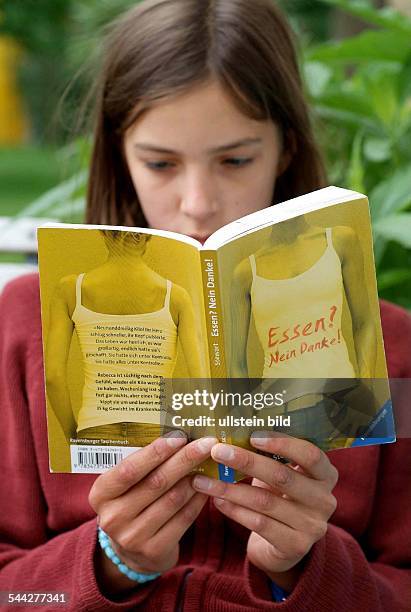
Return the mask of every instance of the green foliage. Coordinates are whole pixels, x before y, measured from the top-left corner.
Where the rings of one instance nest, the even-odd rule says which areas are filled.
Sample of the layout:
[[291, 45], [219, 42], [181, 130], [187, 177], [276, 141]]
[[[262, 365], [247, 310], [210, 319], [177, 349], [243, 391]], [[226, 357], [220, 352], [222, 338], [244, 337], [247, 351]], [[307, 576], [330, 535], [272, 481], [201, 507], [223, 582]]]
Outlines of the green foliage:
[[372, 213], [376, 260], [380, 294], [411, 309], [411, 61], [411, 19], [390, 8], [377, 9], [367, 0], [320, 0], [326, 5], [341, 9], [357, 17], [373, 28], [343, 40], [310, 45], [305, 48], [303, 64], [307, 85], [317, 119], [317, 132], [326, 155], [331, 183], [364, 192], [369, 195]]
[[287, 17], [293, 28], [298, 34], [299, 39], [309, 44], [314, 41], [319, 41], [327, 39], [328, 35], [328, 18], [331, 12], [330, 7], [323, 3], [318, 1], [308, 0], [275, 0], [283, 12], [287, 14]]
[[50, 143], [59, 139], [58, 133], [52, 124], [58, 102], [68, 78], [68, 68], [66, 60], [70, 3], [65, 0], [0, 0], [0, 34], [6, 34], [18, 41], [23, 51], [23, 58], [19, 75], [20, 83], [29, 112], [33, 138], [38, 141]]
[[0, 0], [0, 34], [11, 36], [19, 43], [23, 51], [23, 60], [20, 68], [19, 77], [21, 88], [24, 93], [32, 128], [32, 140], [38, 143], [49, 144], [61, 144], [73, 137], [79, 103], [89, 89], [92, 70], [92, 60], [98, 51], [101, 28], [124, 10], [137, 3], [137, 0]]
[[59, 151], [60, 168], [64, 170], [63, 177], [57, 185], [41, 194], [20, 210], [16, 217], [45, 217], [69, 223], [82, 223], [84, 218], [85, 198], [88, 173], [87, 168], [90, 156], [90, 142], [85, 139], [79, 139]]
[[0, 148], [0, 216], [14, 216], [16, 212], [25, 207], [29, 201], [39, 196], [58, 182], [61, 178], [61, 157], [56, 155], [55, 150], [30, 146], [23, 148]]

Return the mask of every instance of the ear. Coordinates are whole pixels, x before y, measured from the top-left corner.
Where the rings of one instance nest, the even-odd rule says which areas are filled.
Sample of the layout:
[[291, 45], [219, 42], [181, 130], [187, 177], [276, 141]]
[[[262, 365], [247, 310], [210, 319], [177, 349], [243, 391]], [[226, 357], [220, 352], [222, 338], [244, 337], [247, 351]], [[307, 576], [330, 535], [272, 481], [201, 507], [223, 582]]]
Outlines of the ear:
[[296, 151], [296, 139], [294, 131], [292, 129], [288, 129], [284, 136], [284, 141], [283, 150], [279, 162], [277, 170], [277, 177], [281, 176], [288, 168], [294, 155]]

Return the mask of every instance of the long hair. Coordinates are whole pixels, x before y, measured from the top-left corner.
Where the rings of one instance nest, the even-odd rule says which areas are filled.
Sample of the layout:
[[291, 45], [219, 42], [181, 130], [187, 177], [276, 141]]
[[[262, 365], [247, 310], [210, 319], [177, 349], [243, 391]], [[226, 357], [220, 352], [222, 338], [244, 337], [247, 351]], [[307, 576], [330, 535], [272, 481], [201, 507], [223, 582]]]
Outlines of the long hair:
[[292, 159], [287, 169], [276, 181], [273, 204], [322, 187], [325, 183], [324, 166], [314, 137], [299, 71], [293, 35], [282, 14], [271, 0], [145, 0], [128, 11], [111, 25], [104, 42], [103, 62], [93, 94], [96, 109], [93, 146], [87, 197], [86, 223], [148, 227], [128, 170], [123, 151], [123, 134], [153, 102], [183, 92], [196, 85], [213, 79], [223, 86], [235, 104], [245, 115], [257, 120], [270, 119], [278, 125], [282, 133], [284, 146], [292, 152]]

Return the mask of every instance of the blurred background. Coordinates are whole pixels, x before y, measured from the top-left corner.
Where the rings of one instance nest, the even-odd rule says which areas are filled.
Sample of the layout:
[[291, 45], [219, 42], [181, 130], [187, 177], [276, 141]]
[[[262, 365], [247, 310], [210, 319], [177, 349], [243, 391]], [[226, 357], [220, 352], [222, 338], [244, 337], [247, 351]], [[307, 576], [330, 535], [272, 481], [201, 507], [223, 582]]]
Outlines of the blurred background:
[[[300, 44], [300, 59], [318, 137], [325, 153], [330, 183], [367, 193], [371, 204], [378, 283], [380, 297], [393, 301], [411, 310], [411, 0], [277, 0], [290, 19]], [[137, 0], [0, 0], [0, 290], [8, 279], [36, 267], [36, 249], [35, 228], [46, 219], [82, 223], [90, 144], [87, 131], [79, 126], [79, 110], [89, 89], [94, 57], [98, 57], [101, 29], [112, 19]]]

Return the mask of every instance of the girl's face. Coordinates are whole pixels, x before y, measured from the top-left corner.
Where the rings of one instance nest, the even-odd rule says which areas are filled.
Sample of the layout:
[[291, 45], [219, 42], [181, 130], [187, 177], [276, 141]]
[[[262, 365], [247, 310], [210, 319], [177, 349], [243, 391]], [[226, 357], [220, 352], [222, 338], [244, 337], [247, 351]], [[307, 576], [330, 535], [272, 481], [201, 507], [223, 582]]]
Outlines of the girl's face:
[[241, 113], [219, 84], [211, 82], [194, 88], [181, 95], [155, 103], [127, 131], [124, 138], [124, 150], [131, 177], [149, 227], [186, 234], [203, 241], [220, 227], [245, 215], [271, 205], [276, 178], [285, 168], [288, 160], [282, 149], [280, 132], [272, 121], [256, 121]]

